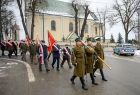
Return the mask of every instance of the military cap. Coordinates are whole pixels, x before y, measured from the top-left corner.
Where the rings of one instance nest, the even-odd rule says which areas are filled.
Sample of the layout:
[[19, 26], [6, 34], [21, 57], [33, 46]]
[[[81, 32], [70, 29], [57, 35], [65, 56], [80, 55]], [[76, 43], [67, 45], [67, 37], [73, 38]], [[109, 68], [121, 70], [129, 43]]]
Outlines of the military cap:
[[76, 42], [78, 42], [82, 40], [80, 38], [76, 38], [75, 41]]
[[87, 38], [87, 42], [90, 41], [92, 41], [92, 38]]
[[45, 41], [43, 40], [40, 41], [43, 43], [45, 43]]
[[101, 41], [101, 38], [97, 38], [96, 41]]

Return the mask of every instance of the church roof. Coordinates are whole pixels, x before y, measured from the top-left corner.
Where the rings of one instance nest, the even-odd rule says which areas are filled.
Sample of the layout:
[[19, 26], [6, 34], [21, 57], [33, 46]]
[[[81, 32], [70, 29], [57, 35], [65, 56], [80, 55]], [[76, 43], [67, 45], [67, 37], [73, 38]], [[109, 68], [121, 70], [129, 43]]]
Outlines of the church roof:
[[[38, 6], [39, 8], [39, 12], [44, 13], [50, 14], [53, 15], [59, 15], [63, 16], [74, 17], [74, 11], [72, 7], [72, 4], [70, 2], [66, 2], [55, 0], [47, 0], [47, 2], [45, 3], [43, 3]], [[88, 15], [88, 19], [97, 20], [98, 20], [97, 16], [93, 13], [95, 12], [91, 12], [89, 16]], [[79, 14], [80, 12], [79, 18], [84, 18], [84, 11], [83, 7], [80, 7], [80, 11]], [[46, 8], [41, 8], [44, 7]]]

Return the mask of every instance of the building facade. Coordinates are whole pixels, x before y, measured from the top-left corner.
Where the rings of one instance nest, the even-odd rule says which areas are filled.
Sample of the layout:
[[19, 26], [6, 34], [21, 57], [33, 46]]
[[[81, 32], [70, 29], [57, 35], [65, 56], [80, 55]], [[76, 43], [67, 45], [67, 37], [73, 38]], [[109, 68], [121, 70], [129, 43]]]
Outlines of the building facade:
[[[71, 36], [75, 35], [74, 34], [75, 29], [75, 25], [74, 12], [70, 3], [62, 2], [63, 1], [52, 0], [54, 1], [48, 0], [48, 5], [46, 9], [48, 10], [46, 11], [39, 11], [35, 13], [35, 17], [34, 32], [34, 39], [39, 38], [37, 39], [48, 41], [47, 36], [48, 38], [47, 33], [49, 31], [51, 33], [55, 40], [59, 41], [68, 40], [73, 40]], [[96, 21], [97, 19], [96, 15], [93, 13], [91, 14], [90, 14], [88, 18], [86, 28], [85, 26], [85, 31], [84, 40], [87, 37], [91, 37], [102, 36], [101, 31], [99, 29], [99, 23]], [[27, 28], [29, 32], [30, 35], [31, 33], [31, 18], [32, 20], [31, 12], [28, 12], [27, 21]], [[81, 31], [82, 26], [84, 18], [84, 13], [83, 15], [81, 11], [81, 15], [79, 16], [78, 23], [78, 31]]]

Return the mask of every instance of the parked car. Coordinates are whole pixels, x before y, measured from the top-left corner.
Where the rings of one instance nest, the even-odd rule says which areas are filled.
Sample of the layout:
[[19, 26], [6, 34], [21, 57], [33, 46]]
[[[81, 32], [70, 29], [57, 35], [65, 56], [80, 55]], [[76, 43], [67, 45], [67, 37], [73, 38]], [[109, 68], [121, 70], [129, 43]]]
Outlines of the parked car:
[[133, 44], [118, 44], [118, 46], [117, 44], [113, 50], [114, 54], [123, 55], [129, 55], [133, 56], [135, 53], [135, 48], [131, 45]]

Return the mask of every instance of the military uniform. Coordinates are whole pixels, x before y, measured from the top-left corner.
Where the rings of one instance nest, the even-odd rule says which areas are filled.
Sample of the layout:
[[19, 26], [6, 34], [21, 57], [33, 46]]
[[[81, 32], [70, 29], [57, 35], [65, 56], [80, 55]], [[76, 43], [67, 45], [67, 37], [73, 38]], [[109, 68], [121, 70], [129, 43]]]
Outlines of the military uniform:
[[[74, 79], [78, 76], [80, 79], [82, 85], [82, 89], [87, 90], [88, 90], [85, 86], [84, 78], [85, 72], [85, 64], [86, 60], [85, 56], [86, 58], [85, 53], [85, 49], [81, 46], [76, 45], [73, 49], [72, 52], [71, 60], [73, 65], [75, 66], [73, 75], [71, 79], [72, 84], [74, 84]], [[77, 42], [75, 43], [80, 42], [80, 39], [78, 38], [74, 40]]]
[[[102, 80], [107, 81], [105, 77], [104, 78], [103, 67], [103, 62], [101, 60], [97, 59], [95, 63], [95, 69], [94, 67], [93, 72], [94, 74], [96, 70], [99, 69], [102, 77]], [[95, 47], [95, 51], [99, 57], [103, 60], [104, 60], [104, 52], [102, 46], [100, 42], [97, 42], [96, 46]], [[97, 41], [100, 41], [100, 39], [97, 39]]]
[[20, 58], [24, 61], [26, 61], [26, 54], [28, 50], [28, 47], [26, 43], [24, 42], [20, 44], [20, 49], [22, 58]]
[[31, 64], [36, 64], [36, 56], [37, 50], [37, 46], [34, 42], [34, 40], [31, 44], [30, 42], [29, 49], [30, 54]]
[[[89, 46], [85, 48], [86, 55], [87, 61], [85, 65], [86, 74], [87, 73], [89, 73], [92, 81], [92, 84], [97, 85], [99, 84], [95, 83], [95, 80], [93, 74], [93, 69], [94, 59], [93, 58], [94, 54], [93, 56], [94, 52], [94, 48], [95, 47], [91, 46], [91, 44], [86, 45]], [[88, 42], [92, 43], [90, 37], [88, 40], [87, 38], [87, 42]]]

